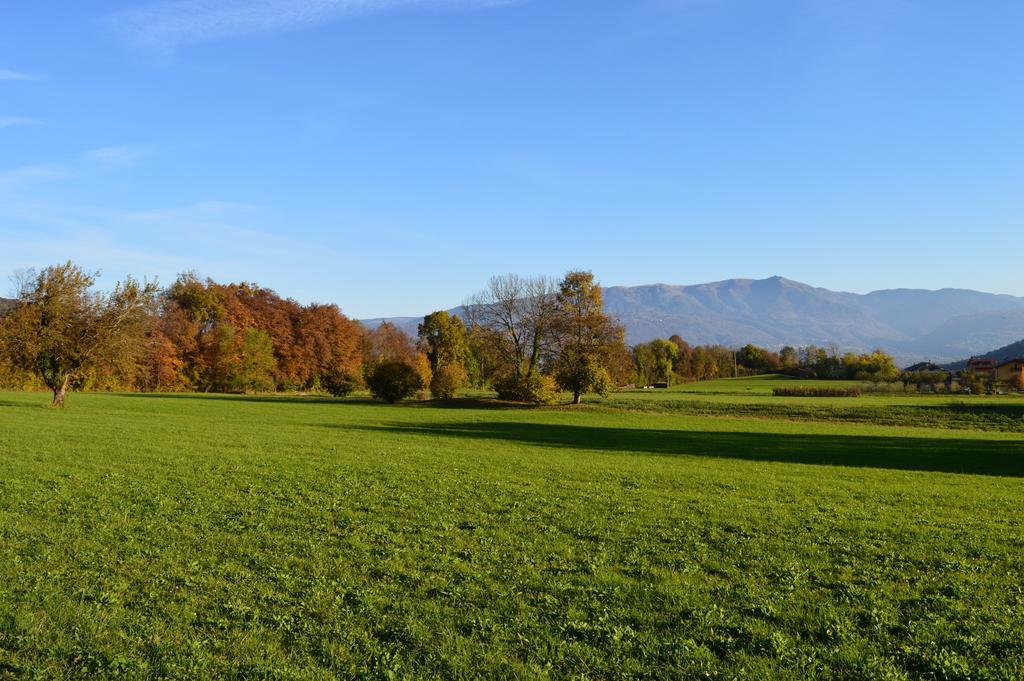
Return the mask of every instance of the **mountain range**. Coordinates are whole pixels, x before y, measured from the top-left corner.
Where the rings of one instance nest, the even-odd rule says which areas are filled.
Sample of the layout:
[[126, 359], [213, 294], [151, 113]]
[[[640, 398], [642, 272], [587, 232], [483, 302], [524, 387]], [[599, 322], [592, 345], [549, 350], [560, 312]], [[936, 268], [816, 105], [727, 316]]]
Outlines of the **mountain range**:
[[[832, 291], [777, 276], [762, 280], [738, 279], [695, 285], [665, 285], [617, 286], [604, 288], [605, 309], [626, 327], [627, 342], [632, 344], [677, 334], [692, 344], [720, 344], [732, 347], [752, 343], [775, 350], [785, 345], [833, 345], [842, 351], [868, 351], [878, 347], [892, 354], [903, 365], [919, 361], [952, 362], [1024, 339], [1024, 298], [962, 289], [891, 289], [862, 294]], [[363, 324], [372, 327], [388, 320], [415, 336], [418, 317], [365, 319]]]
[[[892, 354], [902, 366], [926, 360], [959, 368], [965, 358], [976, 355], [1004, 359], [1024, 354], [1024, 298], [962, 289], [891, 289], [862, 294], [837, 292], [776, 276], [763, 280], [735, 279], [696, 285], [665, 285], [617, 286], [604, 288], [605, 309], [625, 326], [627, 342], [633, 344], [678, 334], [692, 344], [719, 344], [733, 347], [752, 343], [775, 350], [787, 344], [798, 347], [812, 344], [837, 347], [841, 351], [868, 351], [878, 347]], [[422, 317], [396, 317], [361, 320], [369, 328], [388, 320], [413, 336]], [[0, 298], [0, 314], [15, 302]], [[458, 315], [462, 308], [456, 307], [449, 311]]]

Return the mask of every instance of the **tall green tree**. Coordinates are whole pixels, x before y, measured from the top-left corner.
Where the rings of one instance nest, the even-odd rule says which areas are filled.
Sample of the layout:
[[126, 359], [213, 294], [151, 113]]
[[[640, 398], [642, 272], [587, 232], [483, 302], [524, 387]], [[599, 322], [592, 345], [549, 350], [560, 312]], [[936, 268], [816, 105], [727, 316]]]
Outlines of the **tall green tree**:
[[678, 346], [671, 341], [664, 339], [656, 339], [637, 347], [635, 353], [638, 359], [638, 368], [648, 384], [659, 382], [669, 382], [673, 373], [673, 367], [679, 352]]
[[272, 340], [266, 332], [253, 328], [244, 329], [240, 340], [238, 370], [234, 381], [236, 389], [245, 392], [253, 391], [260, 392], [270, 391], [274, 389], [273, 372], [277, 365], [274, 354], [274, 348]]
[[690, 380], [693, 374], [692, 367], [692, 360], [693, 348], [678, 334], [674, 334], [667, 339], [677, 347], [676, 357], [673, 361], [673, 373], [682, 381]]
[[418, 333], [420, 350], [425, 353], [433, 371], [442, 367], [456, 364], [464, 366], [468, 348], [467, 331], [461, 319], [442, 310], [434, 312], [424, 317], [423, 322], [418, 325]]
[[580, 404], [583, 393], [592, 392], [606, 394], [610, 387], [611, 380], [607, 370], [607, 365], [615, 347], [623, 343], [624, 329], [604, 312], [602, 290], [590, 271], [569, 271], [558, 286], [553, 328], [557, 339], [558, 352], [555, 376], [560, 387], [573, 393], [573, 404]]
[[468, 380], [466, 365], [470, 355], [467, 331], [461, 319], [442, 310], [428, 314], [418, 326], [419, 348], [426, 356], [431, 368], [430, 390], [435, 398], [452, 399], [458, 389], [464, 387]]
[[63, 407], [70, 385], [90, 371], [105, 370], [132, 371], [137, 358], [144, 348], [146, 331], [151, 327], [157, 292], [156, 283], [141, 283], [131, 278], [117, 284], [111, 293], [93, 292], [97, 274], [87, 272], [70, 262], [25, 274], [19, 282], [16, 306], [3, 319], [0, 329], [0, 345], [11, 364], [36, 374], [53, 393], [53, 406]]

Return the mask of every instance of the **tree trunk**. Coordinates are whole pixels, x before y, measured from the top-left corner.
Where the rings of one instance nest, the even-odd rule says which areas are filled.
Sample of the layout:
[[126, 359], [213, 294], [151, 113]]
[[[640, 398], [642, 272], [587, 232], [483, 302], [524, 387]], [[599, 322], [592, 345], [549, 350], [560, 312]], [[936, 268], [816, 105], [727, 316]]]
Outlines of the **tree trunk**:
[[577, 405], [581, 404], [581, 392], [577, 390], [578, 391], [574, 391], [573, 404]]
[[65, 377], [58, 387], [53, 387], [53, 399], [52, 406], [54, 407], [63, 408], [65, 404], [65, 397], [69, 382], [69, 378]]

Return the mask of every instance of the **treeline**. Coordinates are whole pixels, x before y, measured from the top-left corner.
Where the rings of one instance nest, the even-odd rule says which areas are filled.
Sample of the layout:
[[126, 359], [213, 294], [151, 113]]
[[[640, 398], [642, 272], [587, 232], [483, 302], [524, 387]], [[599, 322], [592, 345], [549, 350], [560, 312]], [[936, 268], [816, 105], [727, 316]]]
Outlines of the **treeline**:
[[812, 345], [800, 348], [787, 346], [776, 352], [750, 344], [736, 350], [719, 345], [691, 346], [677, 334], [667, 339], [657, 339], [631, 348], [631, 356], [635, 367], [634, 382], [639, 385], [680, 382], [700, 381], [733, 376], [745, 376], [768, 373], [778, 373], [807, 378], [834, 380], [858, 380], [876, 382], [893, 382], [901, 376], [891, 356], [879, 350], [864, 354], [844, 353]]
[[345, 317], [335, 305], [304, 305], [277, 296], [274, 292], [249, 283], [224, 285], [186, 273], [164, 290], [129, 279], [108, 295], [91, 292], [96, 277], [69, 263], [21, 277], [15, 306], [5, 314], [0, 325], [0, 340], [7, 362], [0, 363], [0, 380], [10, 387], [42, 383], [56, 391], [65, 389], [229, 392], [320, 389], [337, 382], [358, 380], [366, 338], [358, 324]]
[[389, 402], [418, 394], [450, 399], [464, 386], [493, 389], [501, 399], [539, 403], [552, 402], [565, 390], [578, 402], [585, 393], [605, 394], [614, 386], [696, 381], [774, 371], [815, 378], [891, 381], [899, 376], [891, 358], [881, 352], [843, 355], [817, 347], [785, 348], [777, 353], [750, 344], [736, 351], [722, 346], [691, 346], [678, 335], [627, 348], [623, 328], [604, 312], [601, 288], [589, 271], [572, 271], [559, 280], [544, 277], [496, 276], [463, 306], [463, 318], [440, 311], [425, 316], [415, 339], [387, 322], [371, 330], [346, 317], [336, 305], [303, 305], [252, 283], [222, 284], [185, 272], [166, 289], [128, 279], [106, 294], [93, 291], [96, 277], [70, 262], [20, 277], [16, 302], [0, 317], [0, 385], [7, 387], [49, 387], [60, 405], [68, 389], [144, 391], [260, 392], [279, 391], [322, 391], [341, 396], [363, 387]]
[[69, 262], [20, 277], [15, 303], [0, 317], [0, 386], [22, 388], [45, 386], [54, 392], [54, 404], [62, 405], [68, 389], [216, 392], [323, 391], [340, 396], [362, 387], [391, 402], [425, 391], [446, 399], [467, 385], [494, 387], [502, 398], [536, 402], [553, 401], [559, 390], [572, 392], [576, 401], [586, 392], [606, 392], [616, 382], [608, 368], [624, 351], [623, 329], [604, 314], [600, 287], [589, 272], [569, 272], [560, 282], [546, 278], [496, 277], [468, 308], [467, 321], [440, 311], [425, 317], [416, 340], [389, 323], [370, 330], [347, 318], [335, 305], [303, 305], [254, 284], [221, 284], [186, 272], [165, 289], [129, 278], [108, 294], [93, 291], [96, 276]]
[[150, 328], [146, 331], [143, 350], [138, 359], [136, 375], [117, 377], [135, 389], [174, 391], [188, 390], [226, 392], [321, 389], [337, 382], [355, 381], [360, 371], [366, 341], [359, 325], [344, 316], [336, 305], [302, 305], [255, 285], [246, 283], [225, 285], [201, 279], [190, 273], [182, 276], [158, 296]]

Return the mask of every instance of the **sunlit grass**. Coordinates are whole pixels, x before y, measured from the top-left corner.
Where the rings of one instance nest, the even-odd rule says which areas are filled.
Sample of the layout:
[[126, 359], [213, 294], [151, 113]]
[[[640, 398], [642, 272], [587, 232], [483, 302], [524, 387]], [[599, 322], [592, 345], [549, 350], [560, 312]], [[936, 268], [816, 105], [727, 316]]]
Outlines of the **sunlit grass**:
[[612, 408], [503, 409], [482, 403], [381, 405], [319, 398], [72, 395], [67, 411], [45, 409], [45, 394], [2, 394], [0, 409], [0, 676], [60, 677], [279, 678], [415, 677], [1016, 678], [1024, 663], [1024, 437], [1017, 433], [779, 418], [779, 413], [740, 418]]

